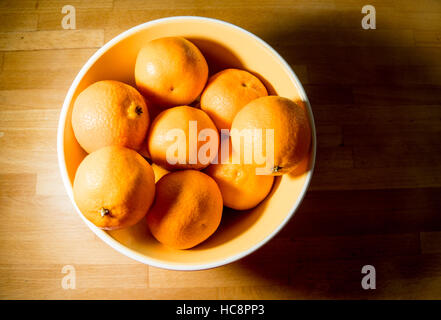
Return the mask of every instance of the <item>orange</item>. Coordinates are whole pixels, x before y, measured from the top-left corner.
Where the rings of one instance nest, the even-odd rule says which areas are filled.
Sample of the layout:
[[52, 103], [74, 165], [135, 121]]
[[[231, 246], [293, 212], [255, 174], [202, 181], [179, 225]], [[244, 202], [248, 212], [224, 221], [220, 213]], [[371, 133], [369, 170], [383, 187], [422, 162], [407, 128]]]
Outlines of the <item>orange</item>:
[[204, 57], [198, 48], [191, 42], [181, 37], [167, 37], [153, 40], [147, 43], [139, 52], [136, 60], [135, 71], [135, 78], [137, 87], [148, 99], [154, 103], [165, 107], [190, 104], [199, 96], [205, 85], [208, 77], [208, 66]]
[[85, 217], [95, 225], [100, 228], [108, 230], [123, 228], [131, 226], [135, 224], [144, 217], [153, 202], [155, 191], [154, 173], [151, 167], [145, 159], [136, 152], [130, 149], [118, 146], [109, 146], [100, 149], [88, 155], [81, 163], [77, 170], [73, 187], [74, 198], [78, 207]]
[[201, 109], [205, 111], [212, 118], [218, 129], [230, 129], [234, 117], [240, 109], [253, 100], [263, 96], [267, 96], [267, 90], [261, 81], [256, 77], [247, 71], [236, 69], [225, 69], [211, 77], [201, 96]]
[[253, 208], [266, 198], [272, 187], [274, 179], [274, 176], [270, 175], [256, 175], [256, 167], [251, 164], [235, 164], [230, 156], [230, 160], [226, 163], [211, 164], [210, 166], [205, 169], [205, 172], [215, 180], [221, 191], [224, 205], [233, 209], [240, 210], [244, 210]]
[[[219, 135], [216, 127], [213, 122], [205, 112], [199, 109], [187, 106], [180, 106], [167, 109], [160, 113], [153, 122], [150, 129], [147, 140], [148, 151], [151, 157], [152, 161], [168, 170], [185, 169], [195, 169], [199, 170], [205, 168], [216, 156], [219, 144]], [[212, 136], [207, 137], [205, 142], [197, 138], [205, 132], [210, 132]], [[168, 154], [174, 156], [174, 163], [166, 159]], [[213, 148], [206, 149], [211, 146]], [[194, 128], [193, 133], [191, 128]], [[183, 157], [179, 158], [180, 154]]]
[[201, 172], [193, 170], [184, 170], [167, 174], [158, 181], [156, 185], [157, 192], [154, 203], [147, 215], [147, 223], [150, 230], [153, 235], [158, 241], [167, 246], [178, 249], [187, 249], [195, 246], [209, 238], [216, 230], [220, 223], [223, 209], [222, 196], [220, 191], [215, 181], [207, 175]]
[[136, 150], [140, 148], [148, 130], [149, 122], [149, 114], [147, 106], [141, 94], [135, 88], [118, 81], [106, 80], [93, 83], [79, 94], [74, 104], [72, 115], [72, 124], [75, 136], [79, 143], [86, 152], [90, 153], [102, 147], [112, 145], [117, 145], [127, 147]]
[[311, 140], [311, 132], [308, 117], [305, 110], [290, 99], [277, 96], [266, 96], [252, 101], [239, 111], [234, 119], [231, 130], [231, 136], [232, 140], [240, 141], [240, 132], [244, 129], [262, 129], [262, 149], [267, 151], [266, 140], [266, 129], [274, 129], [274, 162], [270, 174], [279, 175], [289, 172], [294, 169], [309, 152]]

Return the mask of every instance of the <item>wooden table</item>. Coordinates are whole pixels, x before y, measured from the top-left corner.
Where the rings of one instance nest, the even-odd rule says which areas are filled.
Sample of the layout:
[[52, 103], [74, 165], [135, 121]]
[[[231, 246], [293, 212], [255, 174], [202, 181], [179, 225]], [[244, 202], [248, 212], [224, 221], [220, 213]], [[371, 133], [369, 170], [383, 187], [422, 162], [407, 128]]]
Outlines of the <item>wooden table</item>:
[[[292, 299], [315, 298], [441, 298], [441, 2], [437, 0], [334, 0], [184, 1], [84, 0], [55, 1], [47, 0], [4, 1], [0, 0], [0, 297], [4, 299], [51, 299], [55, 298], [108, 299], [118, 298], [149, 299]], [[241, 26], [263, 38], [284, 56], [299, 76], [311, 101], [318, 131], [317, 165], [311, 187], [300, 209], [286, 227], [270, 242], [251, 256], [229, 265], [210, 270], [194, 272], [176, 272], [150, 267], [134, 261], [113, 250], [93, 234], [74, 211], [62, 184], [57, 163], [56, 138], [58, 116], [67, 90], [80, 68], [97, 49], [117, 34], [133, 26], [153, 19], [175, 15], [196, 15], [218, 18]], [[377, 30], [361, 29], [361, 8], [367, 3], [375, 5]], [[63, 30], [61, 9], [66, 3], [76, 7], [77, 30]], [[368, 263], [376, 268], [376, 290], [362, 290], [362, 267]], [[62, 289], [62, 267], [70, 264], [76, 269], [76, 289]]]

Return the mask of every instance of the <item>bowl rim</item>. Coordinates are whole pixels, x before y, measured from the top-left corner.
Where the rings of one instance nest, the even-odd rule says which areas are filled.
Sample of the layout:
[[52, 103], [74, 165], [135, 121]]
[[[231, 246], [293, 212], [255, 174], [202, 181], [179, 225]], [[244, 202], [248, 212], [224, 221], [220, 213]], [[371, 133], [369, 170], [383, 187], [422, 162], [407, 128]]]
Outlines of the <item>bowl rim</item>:
[[[210, 269], [231, 263], [240, 259], [259, 249], [275, 236], [288, 222], [294, 215], [303, 200], [306, 193], [309, 187], [315, 166], [316, 154], [316, 129], [312, 109], [308, 98], [300, 81], [290, 66], [280, 54], [262, 39], [250, 32], [234, 24], [217, 19], [197, 16], [172, 16], [149, 21], [133, 27], [125, 31], [113, 38], [96, 51], [87, 61], [83, 66], [73, 81], [66, 95], [60, 114], [57, 132], [57, 151], [59, 168], [63, 183], [70, 199], [80, 217], [97, 236], [108, 245], [124, 255], [139, 262], [155, 267], [172, 270], [188, 271]], [[263, 240], [244, 251], [234, 254], [227, 258], [209, 263], [195, 264], [185, 264], [164, 262], [158, 259], [149, 257], [123, 245], [106, 232], [98, 228], [85, 218], [77, 206], [74, 200], [72, 187], [68, 175], [65, 162], [64, 149], [64, 140], [65, 126], [67, 114], [73, 95], [77, 88], [81, 80], [90, 68], [102, 55], [119, 42], [137, 32], [157, 24], [164, 23], [176, 20], [185, 20], [189, 21], [194, 20], [204, 21], [223, 25], [241, 32], [250, 37], [262, 45], [272, 53], [281, 63], [286, 70], [297, 89], [302, 100], [306, 105], [311, 122], [312, 143], [311, 148], [310, 170], [307, 174], [306, 179], [299, 196], [289, 212], [281, 223], [266, 237]]]

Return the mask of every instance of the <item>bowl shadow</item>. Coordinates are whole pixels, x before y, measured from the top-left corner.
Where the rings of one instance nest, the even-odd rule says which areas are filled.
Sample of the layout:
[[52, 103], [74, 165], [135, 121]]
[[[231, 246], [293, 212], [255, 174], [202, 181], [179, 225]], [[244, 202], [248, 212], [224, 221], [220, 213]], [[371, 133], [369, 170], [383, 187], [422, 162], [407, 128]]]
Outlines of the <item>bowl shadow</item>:
[[[382, 250], [381, 244], [374, 244], [369, 249], [367, 244], [360, 245], [358, 249], [361, 253], [352, 259], [347, 245], [338, 241], [331, 244], [326, 242], [326, 232], [338, 231], [331, 236], [339, 236], [338, 230], [342, 230], [344, 236], [353, 226], [353, 231], [374, 233], [379, 231], [374, 229], [364, 230], [362, 225], [366, 218], [362, 214], [350, 220], [349, 225], [339, 226], [342, 222], [338, 212], [320, 222], [310, 211], [318, 210], [330, 212], [334, 212], [332, 197], [324, 192], [312, 191], [314, 200], [308, 201], [307, 208], [304, 202], [293, 217], [279, 234], [257, 251], [228, 266], [233, 274], [251, 273], [256, 280], [256, 287], [260, 283], [271, 292], [272, 289], [279, 299], [312, 298], [373, 298], [374, 294], [360, 290], [360, 269], [363, 264], [382, 261], [373, 252]], [[287, 61], [293, 69], [298, 62], [290, 57], [290, 50], [297, 50], [293, 57], [307, 57], [313, 48], [323, 49], [323, 43], [333, 48], [342, 47], [343, 35], [340, 43], [329, 44], [329, 39], [336, 38], [336, 31], [332, 28], [317, 30], [317, 20], [322, 18], [319, 14], [305, 11], [305, 15], [300, 22], [294, 21], [283, 28], [261, 34], [255, 33], [277, 50], [281, 46], [288, 56]], [[317, 93], [321, 86], [308, 83], [305, 87], [314, 112], [314, 104], [329, 105], [335, 104], [335, 95], [326, 96], [327, 88], [323, 85], [324, 94]], [[396, 47], [391, 50], [390, 43], [395, 40], [382, 35], [375, 44], [379, 56], [383, 53], [385, 61], [393, 60], [400, 48]], [[308, 32], [313, 32], [315, 45], [297, 45], [291, 48], [280, 43], [284, 40], [304, 31], [302, 37], [308, 38]], [[397, 75], [379, 73], [369, 81], [371, 86], [393, 83]], [[297, 244], [300, 237], [306, 237], [319, 239], [324, 238], [323, 242], [314, 241], [314, 250], [307, 253]], [[360, 207], [369, 206], [371, 199], [365, 197], [358, 203], [350, 202], [344, 210], [353, 211], [355, 216], [360, 211]], [[313, 54], [321, 64], [334, 65], [333, 55], [318, 51]], [[322, 170], [315, 170], [312, 184], [314, 188], [314, 180], [324, 182], [327, 176]], [[340, 253], [349, 259], [334, 259], [323, 254], [330, 250]], [[424, 55], [406, 56], [412, 62], [424, 60]], [[318, 144], [316, 163], [333, 160], [321, 159], [320, 144]], [[299, 172], [310, 169], [310, 163], [304, 162], [299, 167]], [[356, 75], [358, 65], [354, 64], [345, 67]], [[374, 289], [376, 295], [386, 294], [386, 287]], [[353, 18], [345, 16], [351, 13], [339, 13], [340, 19]], [[351, 90], [346, 100], [354, 104]], [[320, 126], [322, 119], [316, 116], [315, 121], [316, 126]], [[325, 124], [339, 126], [339, 123], [330, 123], [328, 117]], [[296, 170], [289, 175], [298, 176]], [[234, 218], [224, 223], [234, 223]], [[371, 92], [370, 96], [375, 97], [375, 92]], [[399, 274], [400, 270], [398, 266], [395, 271]], [[270, 292], [267, 297], [275, 297]], [[227, 298], [235, 299], [234, 294]], [[331, 87], [339, 87], [333, 83]], [[416, 269], [412, 275], [418, 274]], [[325, 205], [329, 201], [329, 208]], [[398, 219], [394, 223], [399, 223]]]

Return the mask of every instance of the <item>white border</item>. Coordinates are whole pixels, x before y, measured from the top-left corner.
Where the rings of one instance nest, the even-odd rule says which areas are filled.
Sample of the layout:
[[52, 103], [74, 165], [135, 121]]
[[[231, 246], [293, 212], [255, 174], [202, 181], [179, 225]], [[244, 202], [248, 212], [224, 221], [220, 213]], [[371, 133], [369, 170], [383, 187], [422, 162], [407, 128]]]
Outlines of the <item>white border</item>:
[[[215, 19], [195, 16], [177, 16], [153, 20], [134, 27], [120, 34], [108, 42], [93, 54], [82, 68], [74, 80], [65, 98], [61, 112], [58, 126], [57, 145], [58, 160], [61, 176], [69, 197], [77, 212], [93, 232], [102, 240], [110, 246], [121, 253], [139, 262], [156, 267], [174, 270], [199, 270], [208, 269], [224, 265], [240, 259], [255, 251], [265, 244], [279, 232], [287, 223], [294, 214], [302, 201], [305, 195], [310, 183], [314, 169], [316, 156], [316, 132], [313, 114], [308, 98], [299, 80], [289, 65], [273, 48], [260, 38], [246, 30], [230, 23]], [[306, 103], [311, 122], [312, 138], [312, 159], [311, 168], [306, 178], [306, 181], [300, 194], [291, 211], [277, 228], [261, 242], [242, 252], [223, 260], [207, 264], [199, 264], [191, 265], [175, 263], [165, 263], [157, 259], [150, 258], [136, 251], [126, 247], [112, 237], [104, 231], [96, 227], [83, 216], [74, 201], [72, 188], [70, 183], [65, 164], [64, 151], [64, 132], [67, 113], [70, 104], [74, 93], [79, 83], [89, 69], [106, 51], [119, 42], [133, 34], [141, 30], [151, 26], [173, 20], [194, 20], [207, 21], [224, 25], [237, 30], [251, 37], [268, 49], [271, 53], [277, 57], [282, 64], [289, 72], [290, 76], [296, 87], [302, 100]]]

